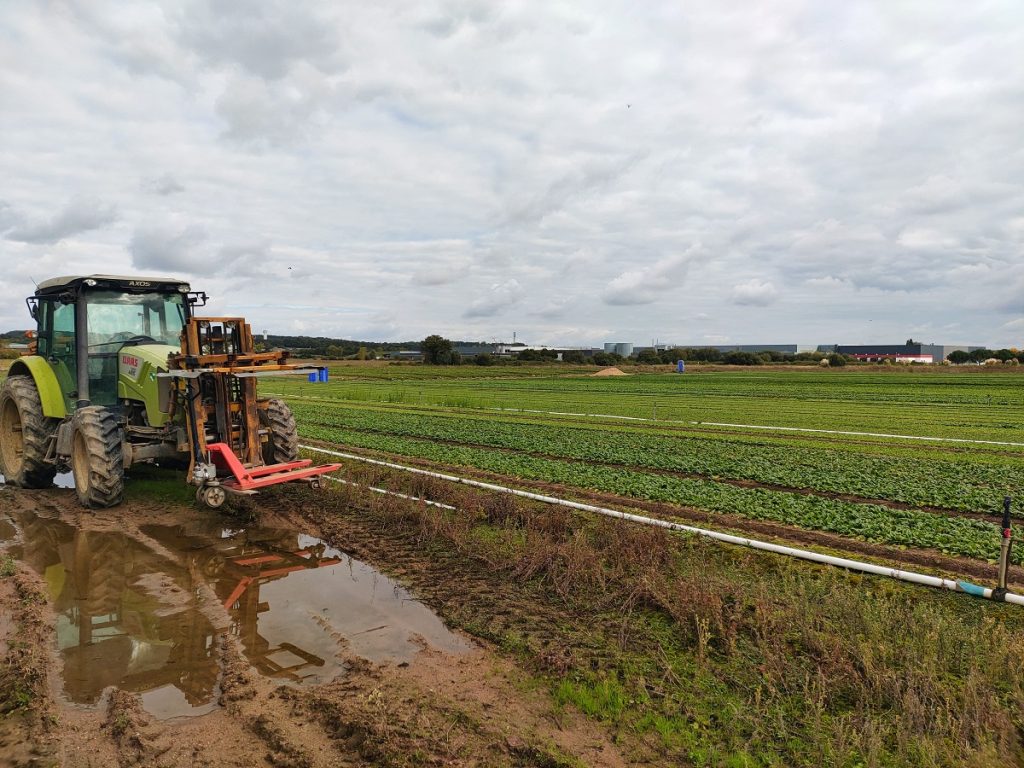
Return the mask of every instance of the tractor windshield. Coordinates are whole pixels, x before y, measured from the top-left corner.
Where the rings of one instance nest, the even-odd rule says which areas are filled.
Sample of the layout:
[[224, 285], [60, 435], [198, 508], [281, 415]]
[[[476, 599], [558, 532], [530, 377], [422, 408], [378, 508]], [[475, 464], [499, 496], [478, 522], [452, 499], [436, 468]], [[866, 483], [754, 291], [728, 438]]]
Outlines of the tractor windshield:
[[179, 293], [146, 293], [130, 294], [111, 291], [98, 291], [87, 294], [89, 348], [96, 352], [117, 352], [118, 347], [126, 342], [137, 343], [156, 343], [178, 346], [184, 323], [183, 295]]

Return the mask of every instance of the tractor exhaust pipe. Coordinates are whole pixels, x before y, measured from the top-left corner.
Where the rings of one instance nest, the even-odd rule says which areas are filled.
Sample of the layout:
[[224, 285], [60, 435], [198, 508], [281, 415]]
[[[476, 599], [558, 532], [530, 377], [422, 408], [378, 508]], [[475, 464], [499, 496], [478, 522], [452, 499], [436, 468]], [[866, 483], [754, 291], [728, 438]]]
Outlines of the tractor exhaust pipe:
[[77, 388], [76, 408], [82, 408], [90, 405], [88, 360], [89, 354], [87, 304], [84, 297], [80, 291], [75, 302], [75, 329]]

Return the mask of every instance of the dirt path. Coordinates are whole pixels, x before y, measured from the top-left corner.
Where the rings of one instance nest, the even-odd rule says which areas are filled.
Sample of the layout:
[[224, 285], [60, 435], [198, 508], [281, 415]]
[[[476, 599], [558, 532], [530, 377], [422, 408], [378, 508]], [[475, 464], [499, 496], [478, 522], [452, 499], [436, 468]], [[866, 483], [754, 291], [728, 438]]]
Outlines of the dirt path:
[[[254, 603], [259, 623], [239, 623], [238, 610], [245, 593], [233, 605], [210, 575], [219, 561], [197, 559], [198, 546], [183, 545], [165, 532], [173, 529], [192, 542], [215, 513], [187, 507], [130, 503], [96, 514], [81, 511], [69, 490], [29, 491], [0, 488], [0, 519], [14, 521], [5, 525], [9, 576], [0, 577], [0, 685], [7, 714], [0, 722], [0, 766], [306, 766], [389, 765], [627, 765], [611, 736], [599, 726], [555, 708], [548, 692], [528, 684], [529, 676], [484, 642], [463, 636], [465, 650], [451, 654], [412, 634], [417, 649], [408, 661], [370, 661], [356, 651], [356, 641], [323, 616], [312, 616], [323, 635], [331, 637], [341, 675], [315, 684], [289, 685], [267, 674], [268, 656], [254, 660], [252, 643], [272, 636], [274, 612], [280, 604], [270, 584]], [[340, 543], [347, 553], [385, 567], [393, 577], [423, 570], [413, 551], [363, 545], [375, 536], [349, 521], [343, 529], [310, 515], [285, 492], [236, 506], [233, 517], [219, 517], [224, 536], [248, 526], [254, 517], [263, 528], [298, 530], [300, 547], [314, 537]], [[112, 671], [120, 657], [107, 650], [124, 643], [126, 657], [122, 678], [93, 680], [96, 670]], [[181, 689], [207, 691], [191, 704], [194, 716], [182, 716]], [[472, 584], [443, 585], [450, 599], [465, 599]], [[88, 583], [84, 562], [95, 568], [116, 561], [116, 570], [95, 571]], [[178, 715], [161, 718], [159, 708], [171, 700]], [[94, 696], [87, 704], [72, 700], [85, 688]], [[133, 620], [139, 604], [158, 606]], [[279, 645], [309, 656], [296, 641]], [[190, 635], [179, 628], [184, 616], [190, 616]], [[281, 556], [267, 553], [240, 562]], [[145, 678], [136, 670], [149, 662]], [[157, 638], [149, 624], [161, 627]]]

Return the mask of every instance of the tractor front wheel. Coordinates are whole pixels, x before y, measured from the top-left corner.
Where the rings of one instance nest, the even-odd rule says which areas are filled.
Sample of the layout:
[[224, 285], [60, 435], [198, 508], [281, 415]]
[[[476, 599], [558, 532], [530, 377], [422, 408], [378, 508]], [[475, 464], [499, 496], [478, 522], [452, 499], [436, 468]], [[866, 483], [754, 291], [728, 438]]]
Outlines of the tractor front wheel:
[[268, 432], [268, 439], [263, 448], [263, 455], [264, 463], [268, 465], [296, 461], [298, 457], [298, 438], [296, 421], [289, 407], [282, 401], [278, 399], [269, 399], [266, 409], [260, 409], [260, 418], [263, 426]]
[[0, 462], [6, 483], [14, 486], [26, 488], [45, 488], [51, 486], [56, 473], [55, 463], [46, 461], [47, 448], [58, 423], [57, 419], [48, 418], [43, 415], [41, 400], [34, 381], [30, 376], [9, 376], [0, 390]]
[[115, 506], [121, 502], [123, 497], [124, 475], [121, 428], [112, 412], [101, 406], [86, 406], [75, 411], [73, 418], [72, 466], [78, 498], [83, 505], [90, 508], [103, 508]]

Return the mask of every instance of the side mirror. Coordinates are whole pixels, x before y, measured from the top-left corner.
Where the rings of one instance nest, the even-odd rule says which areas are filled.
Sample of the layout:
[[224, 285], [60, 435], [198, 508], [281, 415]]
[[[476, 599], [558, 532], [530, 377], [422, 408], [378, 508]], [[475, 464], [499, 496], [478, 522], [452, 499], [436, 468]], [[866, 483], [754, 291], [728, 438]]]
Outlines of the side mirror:
[[39, 320], [39, 309], [38, 300], [34, 297], [30, 297], [25, 300], [31, 317], [38, 322]]

